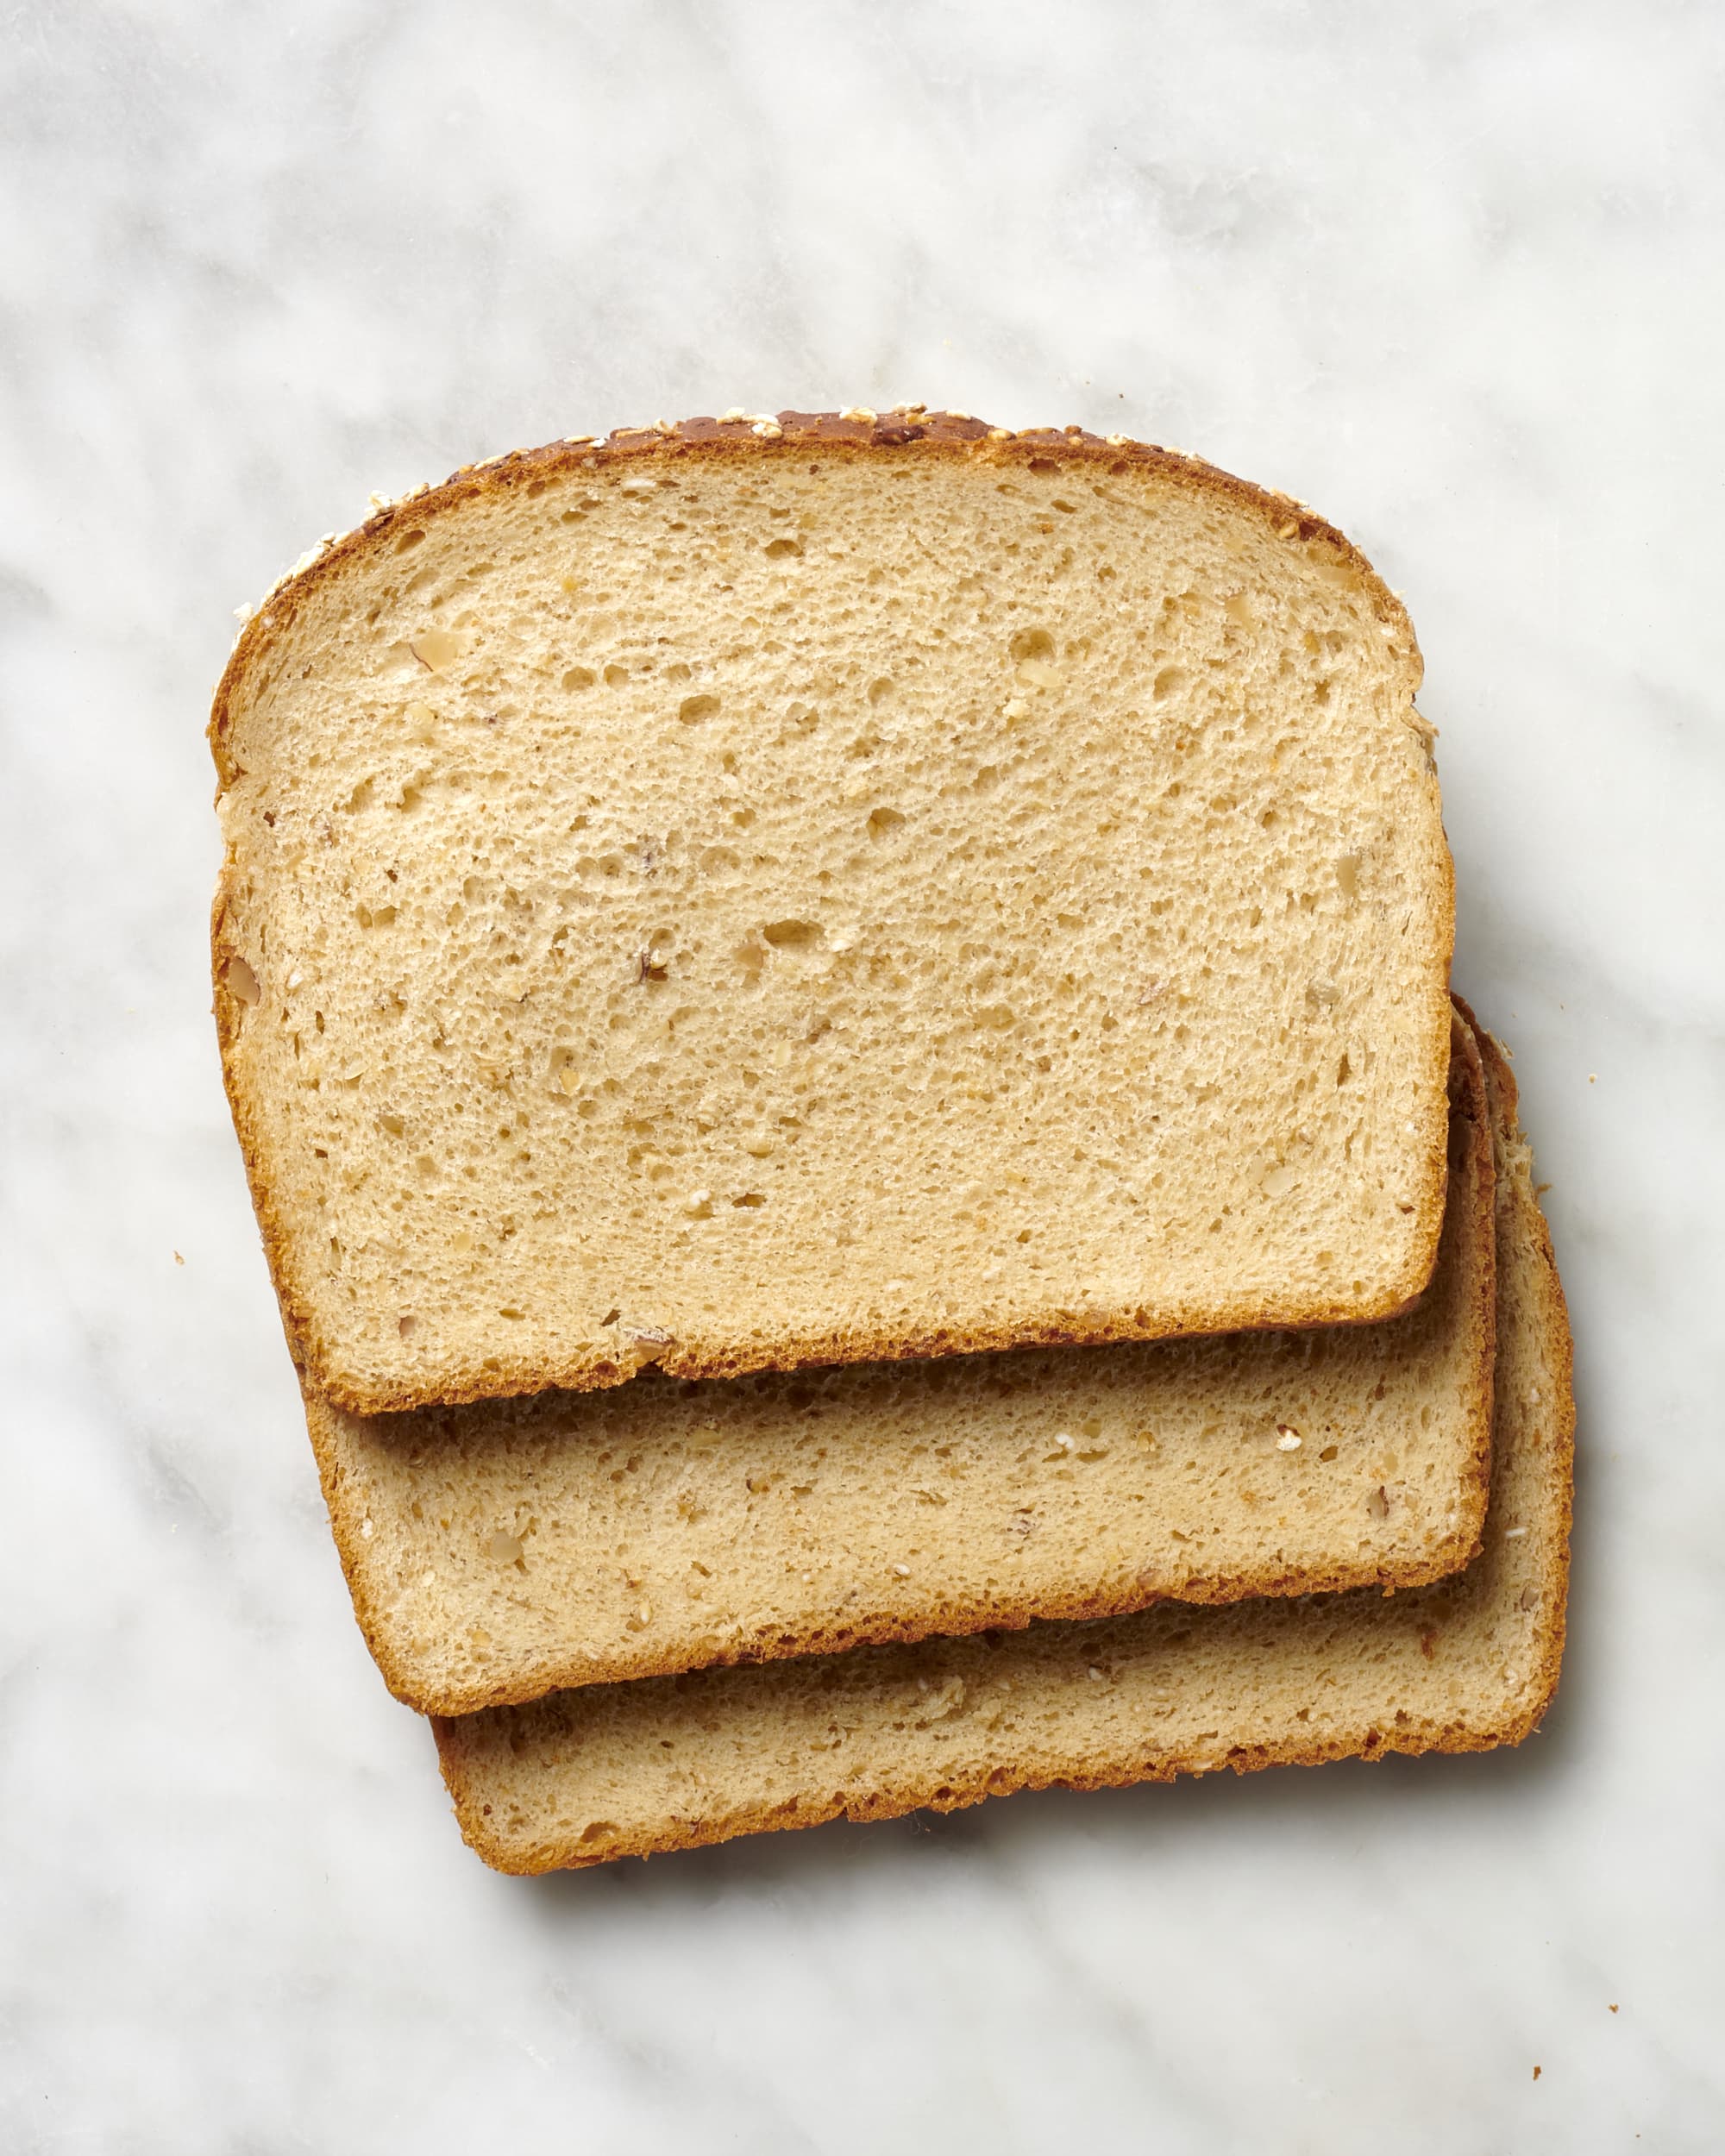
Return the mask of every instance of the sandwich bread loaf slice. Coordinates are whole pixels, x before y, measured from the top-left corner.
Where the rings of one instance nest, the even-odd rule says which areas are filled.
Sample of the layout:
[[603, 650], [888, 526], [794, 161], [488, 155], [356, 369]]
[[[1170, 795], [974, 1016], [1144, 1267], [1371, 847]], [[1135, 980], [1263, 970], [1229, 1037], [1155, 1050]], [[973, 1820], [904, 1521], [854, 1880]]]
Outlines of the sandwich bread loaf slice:
[[1477, 1045], [1459, 1020], [1452, 1047], [1449, 1205], [1436, 1273], [1414, 1311], [1376, 1326], [991, 1355], [687, 1384], [649, 1373], [628, 1388], [363, 1418], [306, 1401], [329, 1515], [362, 1630], [393, 1692], [419, 1710], [454, 1714], [591, 1683], [1138, 1608], [1164, 1595], [1197, 1602], [1369, 1583], [1405, 1587], [1455, 1570], [1477, 1550], [1488, 1479], [1494, 1317], [1492, 1147]]
[[1520, 1741], [1540, 1720], [1557, 1682], [1564, 1635], [1573, 1435], [1570, 1341], [1560, 1288], [1515, 1116], [1514, 1082], [1495, 1050], [1490, 1059], [1500, 1144], [1497, 1206], [1499, 1313], [1492, 1489], [1483, 1553], [1458, 1576], [1389, 1597], [1371, 1591], [1195, 1609], [1168, 1603], [1129, 1617], [901, 1646], [580, 1689], [434, 1726], [462, 1833], [488, 1864], [523, 1873], [715, 1842], [743, 1833], [967, 1805], [992, 1794], [1048, 1784], [1088, 1787], [1392, 1752], [1467, 1751]]
[[1430, 1276], [1443, 1206], [1452, 884], [1414, 633], [1402, 606], [1347, 541], [1302, 508], [1179, 454], [1070, 430], [1013, 436], [953, 415], [787, 415], [693, 423], [514, 454], [383, 510], [273, 591], [238, 638], [210, 721], [226, 850], [213, 921], [216, 1014], [231, 1103], [291, 1339], [316, 1392], [356, 1413], [621, 1382], [650, 1363], [681, 1378], [986, 1349], [1377, 1319], [1404, 1307]]

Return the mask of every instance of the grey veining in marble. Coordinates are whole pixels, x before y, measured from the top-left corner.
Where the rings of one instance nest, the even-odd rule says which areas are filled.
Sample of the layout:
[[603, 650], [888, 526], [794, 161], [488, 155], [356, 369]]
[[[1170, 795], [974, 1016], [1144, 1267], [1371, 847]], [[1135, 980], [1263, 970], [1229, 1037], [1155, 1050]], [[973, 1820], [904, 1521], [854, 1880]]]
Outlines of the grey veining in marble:
[[[1725, 1865], [1721, 1854], [1725, 1355], [1725, 15], [1676, 0], [1403, 8], [1222, 1], [473, 7], [324, 0], [272, 10], [192, 0], [25, 1], [0, 29], [0, 1014], [4, 1495], [0, 1514], [0, 2147], [24, 2152], [543, 2150], [1313, 2152], [1709, 2151], [1725, 2145]], [[905, 398], [1173, 441], [1316, 503], [1404, 589], [1421, 636], [1461, 890], [1458, 981], [1512, 1043], [1577, 1326], [1583, 1451], [1571, 1651], [1560, 1703], [1524, 1753], [999, 1802], [945, 1822], [845, 1827], [533, 1884], [489, 1877], [458, 1843], [423, 1728], [385, 1695], [348, 1616], [221, 1094], [208, 1017], [204, 917], [218, 849], [201, 723], [242, 601], [383, 492], [513, 445], [657, 416]]]

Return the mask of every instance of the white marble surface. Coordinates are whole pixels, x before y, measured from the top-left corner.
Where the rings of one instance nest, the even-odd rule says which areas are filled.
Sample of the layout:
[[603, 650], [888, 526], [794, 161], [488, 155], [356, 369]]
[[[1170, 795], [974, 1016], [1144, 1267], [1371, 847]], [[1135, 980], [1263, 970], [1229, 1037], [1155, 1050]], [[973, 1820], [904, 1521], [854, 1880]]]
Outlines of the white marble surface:
[[[1725, 1288], [1725, 735], [1721, 586], [1725, 457], [1725, 16], [1705, 4], [1102, 4], [490, 6], [318, 0], [274, 11], [172, 0], [26, 3], [0, 35], [0, 1008], [4, 1497], [0, 1502], [0, 2145], [9, 2151], [880, 2151], [1704, 2152], [1725, 2146], [1721, 1290]], [[1460, 887], [1459, 982], [1513, 1044], [1578, 1329], [1583, 1449], [1571, 1650], [1560, 1703], [1525, 1753], [1000, 1802], [946, 1822], [835, 1828], [535, 1884], [488, 1876], [457, 1840], [423, 1727], [386, 1697], [348, 1617], [220, 1091], [208, 1012], [204, 918], [217, 847], [201, 724], [240, 603], [367, 498], [508, 446], [664, 414], [900, 398], [1171, 440], [1315, 502], [1403, 586], [1423, 640]]]

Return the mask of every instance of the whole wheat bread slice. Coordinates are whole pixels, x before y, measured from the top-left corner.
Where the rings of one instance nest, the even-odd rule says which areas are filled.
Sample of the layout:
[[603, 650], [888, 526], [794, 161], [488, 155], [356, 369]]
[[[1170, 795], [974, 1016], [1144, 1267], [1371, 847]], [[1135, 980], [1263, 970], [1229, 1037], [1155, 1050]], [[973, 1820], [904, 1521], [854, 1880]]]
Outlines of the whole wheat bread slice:
[[902, 1646], [580, 1689], [434, 1726], [462, 1833], [489, 1865], [524, 1873], [718, 1841], [743, 1833], [967, 1805], [992, 1794], [1049, 1784], [1088, 1787], [1392, 1752], [1467, 1751], [1519, 1741], [1538, 1723], [1556, 1685], [1565, 1629], [1573, 1423], [1569, 1327], [1506, 1066], [1489, 1056], [1500, 1138], [1497, 1209], [1499, 1313], [1492, 1491], [1483, 1554], [1456, 1577], [1388, 1598], [1370, 1591], [1194, 1609], [1168, 1603], [1130, 1617]]
[[453, 1715], [589, 1683], [1139, 1608], [1164, 1595], [1203, 1602], [1374, 1583], [1406, 1587], [1455, 1570], [1477, 1550], [1489, 1473], [1494, 1300], [1492, 1148], [1477, 1046], [1459, 1021], [1452, 1052], [1450, 1200], [1437, 1272], [1414, 1311], [1378, 1326], [968, 1357], [684, 1384], [650, 1376], [627, 1388], [362, 1419], [306, 1401], [333, 1530], [363, 1631], [392, 1691], [419, 1710]]
[[1452, 881], [1411, 625], [1358, 551], [1304, 509], [1173, 453], [1068, 432], [1011, 436], [948, 414], [691, 423], [513, 455], [383, 510], [279, 586], [241, 634], [210, 721], [226, 849], [213, 923], [216, 1012], [229, 1094], [290, 1337], [316, 1391], [355, 1413], [619, 1382], [651, 1362], [681, 1377], [1023, 1345], [1376, 1319], [1403, 1307], [1430, 1276], [1442, 1216]]

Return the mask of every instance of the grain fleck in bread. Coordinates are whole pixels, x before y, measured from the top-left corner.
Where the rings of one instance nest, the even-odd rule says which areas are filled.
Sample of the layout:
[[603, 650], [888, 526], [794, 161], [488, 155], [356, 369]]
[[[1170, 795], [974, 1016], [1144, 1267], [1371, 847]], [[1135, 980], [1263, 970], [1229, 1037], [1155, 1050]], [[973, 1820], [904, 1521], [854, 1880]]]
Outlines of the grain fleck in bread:
[[1437, 1270], [1415, 1310], [1378, 1326], [966, 1357], [686, 1384], [649, 1375], [627, 1388], [362, 1419], [306, 1401], [330, 1518], [361, 1626], [392, 1690], [419, 1710], [455, 1714], [593, 1682], [1134, 1608], [1164, 1595], [1201, 1602], [1362, 1584], [1409, 1586], [1454, 1570], [1477, 1551], [1488, 1481], [1494, 1307], [1492, 1148], [1477, 1046], [1459, 1022], [1452, 1057], [1451, 1197]]
[[1050, 1784], [1093, 1787], [1197, 1772], [1407, 1752], [1478, 1750], [1519, 1741], [1539, 1722], [1556, 1685], [1564, 1639], [1573, 1435], [1570, 1339], [1560, 1288], [1515, 1115], [1515, 1087], [1500, 1055], [1488, 1051], [1498, 1122], [1498, 1342], [1492, 1490], [1483, 1553], [1456, 1577], [1389, 1598], [1370, 1592], [1193, 1609], [1168, 1603], [1132, 1617], [1000, 1633], [563, 1692], [542, 1702], [435, 1724], [445, 1774], [466, 1839], [494, 1867], [524, 1873], [718, 1841], [744, 1833], [970, 1804], [990, 1794]]
[[515, 455], [385, 510], [279, 586], [242, 633], [211, 716], [226, 852], [214, 914], [216, 1006], [229, 1094], [290, 1336], [317, 1391], [356, 1413], [623, 1381], [649, 1363], [685, 1378], [892, 1357], [1377, 1318], [1404, 1307], [1430, 1275], [1441, 1219], [1452, 889], [1412, 630], [1402, 608], [1348, 542], [1296, 506], [1171, 453], [1066, 432], [1008, 436], [966, 419], [907, 414], [690, 424]]

